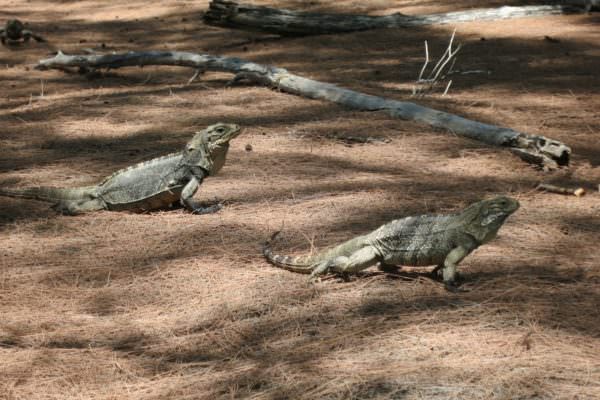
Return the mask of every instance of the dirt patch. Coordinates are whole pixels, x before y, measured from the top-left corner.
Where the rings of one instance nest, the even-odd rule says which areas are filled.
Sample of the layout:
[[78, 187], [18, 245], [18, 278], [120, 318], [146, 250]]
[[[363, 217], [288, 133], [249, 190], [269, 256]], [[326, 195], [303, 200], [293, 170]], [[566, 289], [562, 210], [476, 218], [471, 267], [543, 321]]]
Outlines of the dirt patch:
[[[208, 2], [169, 1], [116, 3], [90, 1], [54, 3], [45, 1], [3, 2], [1, 19], [19, 17], [50, 42], [0, 49], [0, 184], [73, 186], [93, 184], [118, 168], [179, 149], [195, 130], [218, 121], [239, 123], [246, 131], [233, 142], [228, 162], [218, 177], [207, 179], [196, 197], [201, 200], [223, 199], [228, 205], [216, 215], [193, 216], [180, 209], [144, 214], [103, 212], [75, 217], [58, 216], [43, 203], [0, 197], [0, 398], [83, 398], [428, 399], [597, 398], [600, 394], [600, 220], [599, 63], [598, 14], [457, 25], [457, 40], [464, 44], [456, 64], [462, 69], [491, 71], [456, 77], [448, 96], [431, 95], [421, 103], [472, 118], [563, 141], [573, 147], [572, 168], [548, 174], [532, 169], [509, 152], [381, 114], [348, 111], [333, 105], [251, 86], [224, 87], [229, 75], [210, 73], [188, 86], [193, 71], [174, 68], [123, 68], [97, 80], [55, 71], [36, 72], [31, 66], [57, 48], [70, 53], [86, 48], [108, 51], [170, 49], [230, 55], [287, 68], [298, 74], [374, 94], [406, 100], [423, 61], [423, 40], [428, 40], [432, 55], [442, 53], [454, 26], [391, 30], [282, 40], [206, 26], [200, 20]], [[460, 268], [472, 291], [458, 295], [450, 294], [416, 270], [398, 279], [370, 271], [346, 283], [333, 278], [313, 287], [302, 276], [273, 268], [261, 259], [260, 245], [274, 230], [283, 228], [285, 240], [277, 245], [283, 252], [300, 253], [332, 245], [395, 218], [427, 212], [447, 212], [496, 193], [515, 196], [523, 206], [502, 228], [499, 238], [467, 258]], [[501, 2], [419, 2], [285, 1], [277, 5], [298, 9], [380, 14], [448, 11]], [[585, 187], [589, 194], [579, 199], [534, 191], [539, 181]], [[389, 142], [349, 143], [339, 137], [376, 137]]]

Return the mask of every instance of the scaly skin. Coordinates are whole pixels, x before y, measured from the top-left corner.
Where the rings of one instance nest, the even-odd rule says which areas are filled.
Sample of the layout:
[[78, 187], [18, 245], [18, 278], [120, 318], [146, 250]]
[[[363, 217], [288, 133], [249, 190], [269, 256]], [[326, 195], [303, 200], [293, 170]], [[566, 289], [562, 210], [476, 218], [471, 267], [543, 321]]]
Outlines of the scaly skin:
[[330, 270], [343, 274], [355, 273], [378, 263], [384, 268], [393, 265], [422, 266], [437, 265], [435, 272], [441, 271], [446, 288], [452, 291], [456, 291], [456, 270], [458, 263], [478, 247], [494, 239], [506, 218], [519, 208], [518, 201], [509, 197], [500, 196], [495, 198], [474, 203], [458, 213], [446, 215], [425, 215], [394, 220], [365, 235], [354, 238], [328, 250], [311, 256], [294, 257], [272, 254], [271, 243], [280, 232], [275, 233], [263, 248], [263, 254], [269, 262], [279, 267], [295, 272], [311, 274], [311, 280]]
[[219, 123], [211, 126], [196, 134], [187, 144], [183, 151], [146, 161], [118, 171], [106, 178], [96, 186], [69, 188], [36, 187], [21, 189], [0, 189], [0, 195], [34, 199], [57, 203], [52, 207], [65, 214], [71, 215], [100, 210], [113, 210], [146, 211], [168, 207], [175, 202], [180, 201], [182, 205], [191, 211], [201, 214], [218, 211], [222, 206], [218, 205], [204, 208], [192, 199], [204, 177], [214, 175], [221, 169], [225, 162], [230, 140], [238, 136], [241, 131], [239, 125]]
[[22, 40], [25, 42], [27, 42], [32, 38], [38, 42], [46, 41], [40, 36], [36, 35], [29, 30], [25, 29], [25, 25], [21, 21], [17, 19], [13, 19], [11, 20], [7, 20], [4, 28], [0, 28], [0, 39], [3, 45], [7, 43], [12, 44], [16, 43]]

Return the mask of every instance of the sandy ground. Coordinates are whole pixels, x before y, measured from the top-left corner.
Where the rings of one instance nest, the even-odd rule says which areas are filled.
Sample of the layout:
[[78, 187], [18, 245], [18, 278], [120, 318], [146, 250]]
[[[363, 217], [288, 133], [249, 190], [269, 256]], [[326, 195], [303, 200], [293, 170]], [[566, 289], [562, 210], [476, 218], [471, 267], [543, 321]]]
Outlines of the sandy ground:
[[[57, 215], [42, 202], [0, 198], [0, 399], [186, 399], [244, 398], [261, 399], [600, 399], [600, 177], [599, 16], [595, 14], [457, 25], [457, 40], [465, 45], [456, 62], [459, 69], [491, 72], [455, 77], [449, 96], [431, 95], [421, 103], [472, 118], [560, 140], [573, 147], [572, 167], [552, 173], [540, 172], [503, 150], [381, 114], [348, 111], [333, 105], [252, 86], [225, 87], [229, 75], [212, 73], [187, 86], [192, 70], [161, 67], [118, 69], [99, 79], [31, 68], [56, 49], [74, 53], [86, 48], [104, 51], [172, 49], [236, 56], [287, 68], [295, 73], [390, 98], [407, 99], [422, 62], [424, 39], [434, 55], [442, 52], [454, 26], [372, 31], [345, 35], [275, 40], [258, 34], [208, 27], [200, 20], [207, 1], [31, 1], [0, 1], [0, 19], [19, 17], [50, 41], [0, 49], [0, 183], [9, 186], [41, 185], [70, 186], [93, 184], [119, 168], [180, 149], [193, 131], [218, 121], [240, 123], [246, 131], [233, 142], [228, 161], [220, 176], [206, 180], [196, 196], [200, 200], [222, 199], [228, 205], [216, 215], [193, 216], [180, 209], [144, 214], [102, 212], [74, 217]], [[279, 251], [297, 254], [332, 245], [395, 218], [429, 212], [448, 212], [499, 193], [519, 199], [523, 207], [507, 221], [497, 240], [477, 250], [460, 266], [470, 292], [452, 295], [418, 269], [393, 277], [370, 270], [347, 283], [333, 278], [311, 286], [304, 276], [270, 267], [260, 255], [261, 244], [274, 230], [283, 229], [285, 239], [276, 245]], [[294, 9], [382, 14], [446, 11], [507, 2], [323, 1], [269, 2]], [[533, 187], [541, 181], [587, 189], [588, 195], [578, 198], [536, 192]], [[382, 137], [392, 142], [348, 145], [330, 135]]]

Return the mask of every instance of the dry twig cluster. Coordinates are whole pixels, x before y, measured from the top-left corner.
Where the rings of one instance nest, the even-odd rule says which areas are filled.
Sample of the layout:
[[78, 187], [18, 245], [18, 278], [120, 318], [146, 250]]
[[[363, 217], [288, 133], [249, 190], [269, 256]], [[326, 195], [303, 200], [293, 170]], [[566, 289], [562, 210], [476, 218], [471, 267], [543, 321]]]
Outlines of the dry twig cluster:
[[[446, 82], [446, 80], [453, 72], [453, 68], [456, 61], [456, 54], [461, 50], [461, 46], [459, 43], [453, 51], [452, 47], [456, 32], [455, 28], [450, 38], [449, 43], [445, 51], [426, 78], [423, 77], [423, 76], [430, 61], [429, 56], [429, 50], [427, 41], [424, 42], [425, 50], [425, 60], [415, 84], [412, 90], [412, 97], [422, 97], [432, 92], [437, 85], [442, 82]], [[451, 78], [445, 85], [445, 88], [442, 94], [444, 96], [447, 94], [452, 82]], [[447, 66], [445, 73], [444, 71]]]

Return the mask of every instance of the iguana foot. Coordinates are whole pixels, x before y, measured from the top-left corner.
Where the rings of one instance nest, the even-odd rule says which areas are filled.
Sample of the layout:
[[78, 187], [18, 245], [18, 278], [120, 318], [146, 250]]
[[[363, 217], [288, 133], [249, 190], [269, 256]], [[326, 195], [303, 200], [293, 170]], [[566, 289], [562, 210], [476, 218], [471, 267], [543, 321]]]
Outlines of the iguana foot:
[[320, 281], [320, 276], [328, 272], [329, 271], [330, 265], [329, 261], [325, 261], [316, 265], [312, 271], [309, 277], [309, 282], [316, 283], [314, 282]]
[[383, 263], [379, 263], [378, 268], [381, 271], [387, 273], [393, 273], [391, 274], [398, 273], [401, 269], [402, 268], [395, 265], [387, 264]]
[[[436, 267], [435, 269], [430, 272], [430, 277], [435, 280], [442, 281], [443, 281], [443, 269], [441, 268]], [[457, 271], [458, 272], [455, 272], [454, 278], [455, 282], [462, 282], [463, 278], [462, 274]]]
[[468, 291], [460, 286], [456, 281], [451, 281], [449, 282], [444, 282], [444, 286], [447, 291], [454, 293], [463, 293]]
[[207, 207], [198, 207], [194, 208], [193, 213], [194, 214], [201, 215], [215, 213], [222, 209], [223, 205], [220, 203]]

